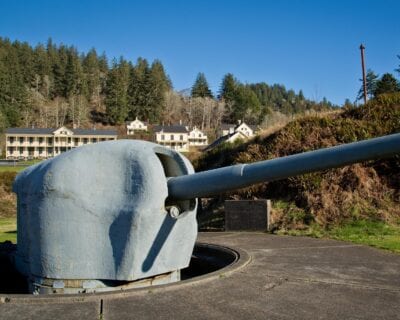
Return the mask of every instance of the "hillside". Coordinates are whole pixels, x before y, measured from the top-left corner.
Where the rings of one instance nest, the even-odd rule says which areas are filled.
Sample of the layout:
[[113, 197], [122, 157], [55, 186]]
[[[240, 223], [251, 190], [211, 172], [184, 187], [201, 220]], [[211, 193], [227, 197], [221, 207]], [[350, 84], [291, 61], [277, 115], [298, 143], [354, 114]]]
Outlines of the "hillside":
[[[273, 219], [276, 229], [301, 229], [315, 223], [323, 227], [331, 227], [350, 220], [369, 219], [393, 223], [400, 223], [400, 159], [398, 158], [382, 161], [373, 161], [332, 170], [295, 177], [279, 181], [257, 185], [227, 194], [222, 197], [204, 202], [205, 219], [200, 218], [200, 224], [207, 223], [211, 220], [216, 221], [217, 226], [222, 224], [216, 217], [210, 220], [210, 212], [218, 212], [224, 199], [245, 199], [268, 198], [274, 201]], [[280, 130], [267, 136], [260, 136], [244, 144], [234, 146], [225, 145], [206, 154], [195, 162], [197, 171], [234, 164], [259, 161], [370, 138], [400, 132], [400, 94], [382, 96], [363, 107], [346, 109], [339, 113], [323, 116], [305, 117], [291, 122]]]

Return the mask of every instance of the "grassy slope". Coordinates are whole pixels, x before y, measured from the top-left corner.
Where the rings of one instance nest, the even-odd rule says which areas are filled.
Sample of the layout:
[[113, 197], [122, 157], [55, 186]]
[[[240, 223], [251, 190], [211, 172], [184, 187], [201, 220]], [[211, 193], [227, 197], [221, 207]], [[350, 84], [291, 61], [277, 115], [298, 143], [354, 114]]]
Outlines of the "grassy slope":
[[[272, 217], [277, 231], [282, 232], [313, 233], [311, 229], [318, 229], [320, 234], [345, 239], [351, 238], [345, 235], [346, 225], [352, 228], [350, 233], [359, 234], [359, 241], [362, 242], [361, 229], [352, 224], [367, 220], [374, 229], [380, 230], [380, 223], [392, 225], [391, 233], [399, 251], [400, 249], [400, 230], [396, 227], [400, 222], [400, 161], [398, 157], [390, 160], [370, 162], [301, 176], [270, 183], [261, 184], [225, 195], [222, 199], [255, 198], [268, 198], [273, 199], [274, 208]], [[226, 145], [205, 155], [195, 163], [198, 171], [232, 164], [259, 161], [354, 141], [400, 132], [400, 95], [396, 96], [384, 97], [361, 108], [345, 110], [341, 113], [320, 117], [307, 117], [293, 121], [281, 130], [265, 137], [258, 137], [248, 143], [231, 146]], [[218, 202], [214, 200], [209, 202], [208, 213], [221, 204], [221, 197]], [[221, 224], [215, 216], [211, 218]], [[200, 218], [200, 224], [207, 223]], [[344, 230], [342, 234], [338, 230]]]
[[14, 217], [10, 218], [0, 218], [0, 243], [3, 242], [7, 240], [11, 241], [16, 244], [16, 235], [17, 237], [16, 228], [16, 219], [17, 218]]

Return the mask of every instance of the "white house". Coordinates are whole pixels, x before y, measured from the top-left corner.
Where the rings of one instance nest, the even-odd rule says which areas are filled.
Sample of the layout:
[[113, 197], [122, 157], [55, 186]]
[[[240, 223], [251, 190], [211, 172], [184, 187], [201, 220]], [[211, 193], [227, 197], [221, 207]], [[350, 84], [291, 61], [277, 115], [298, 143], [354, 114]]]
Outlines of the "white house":
[[53, 157], [61, 153], [82, 145], [117, 139], [117, 132], [114, 130], [106, 130], [70, 129], [65, 127], [61, 127], [57, 129], [51, 128], [8, 128], [5, 133], [6, 137], [6, 159], [48, 158]]
[[232, 143], [239, 139], [244, 141], [254, 136], [256, 129], [257, 131], [257, 126], [252, 126], [238, 120], [238, 124], [221, 124], [220, 129], [220, 137], [208, 146], [205, 150], [206, 151], [210, 150], [219, 145], [225, 142]]
[[127, 131], [127, 135], [133, 135], [135, 131], [147, 131], [148, 129], [147, 123], [141, 121], [136, 117], [137, 118], [133, 121], [130, 121], [126, 122]]
[[191, 146], [207, 146], [208, 144], [208, 139], [207, 135], [206, 135], [195, 126], [189, 133], [189, 137], [188, 138], [190, 147]]
[[189, 152], [189, 134], [188, 130], [186, 126], [180, 125], [171, 125], [167, 126], [161, 125], [159, 126], [154, 126], [153, 130], [154, 132], [154, 138], [155, 142], [166, 147], [177, 151], [184, 152]]
[[249, 138], [253, 136], [257, 130], [257, 126], [249, 125], [248, 126], [245, 122], [241, 122], [239, 119], [238, 124], [221, 124], [220, 129], [221, 136], [225, 136], [232, 133], [236, 132], [240, 132], [244, 134], [247, 138]]
[[232, 132], [223, 136], [222, 136], [217, 139], [204, 149], [204, 151], [208, 151], [216, 147], [221, 144], [226, 142], [228, 143], [232, 143], [240, 139], [240, 140], [244, 141], [248, 139], [248, 138], [246, 135], [239, 131], [235, 132]]

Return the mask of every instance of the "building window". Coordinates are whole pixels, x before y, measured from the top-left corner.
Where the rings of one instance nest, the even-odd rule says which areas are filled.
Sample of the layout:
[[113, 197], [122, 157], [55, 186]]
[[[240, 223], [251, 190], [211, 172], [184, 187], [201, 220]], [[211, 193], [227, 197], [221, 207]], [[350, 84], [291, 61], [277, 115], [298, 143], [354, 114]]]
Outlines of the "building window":
[[53, 148], [47, 148], [47, 152], [50, 154], [53, 153]]
[[42, 154], [43, 152], [43, 148], [41, 147], [38, 148], [39, 154]]
[[43, 143], [43, 137], [39, 137], [38, 140], [40, 145], [41, 144]]
[[172, 140], [174, 140], [174, 135], [172, 133], [170, 136], [170, 140], [174, 141]]
[[71, 143], [71, 139], [72, 138], [68, 137], [68, 143]]
[[19, 147], [19, 152], [22, 153], [24, 152], [24, 147]]
[[33, 137], [29, 137], [29, 142], [31, 145], [34, 141], [34, 138]]
[[97, 142], [97, 138], [93, 138], [92, 141], [94, 143], [96, 143]]
[[51, 144], [52, 144], [53, 140], [53, 138], [48, 138], [48, 143]]
[[84, 138], [83, 141], [84, 144], [87, 144], [88, 142], [88, 138]]
[[14, 137], [9, 137], [9, 142], [12, 143], [14, 142]]
[[13, 147], [9, 147], [8, 150], [11, 154], [12, 153], [14, 152], [14, 148]]
[[19, 137], [19, 142], [22, 144], [24, 141], [24, 137]]
[[180, 140], [183, 141], [183, 135], [180, 135]]
[[79, 138], [74, 138], [74, 145], [77, 146], [79, 142]]
[[165, 140], [165, 135], [161, 135], [161, 140]]

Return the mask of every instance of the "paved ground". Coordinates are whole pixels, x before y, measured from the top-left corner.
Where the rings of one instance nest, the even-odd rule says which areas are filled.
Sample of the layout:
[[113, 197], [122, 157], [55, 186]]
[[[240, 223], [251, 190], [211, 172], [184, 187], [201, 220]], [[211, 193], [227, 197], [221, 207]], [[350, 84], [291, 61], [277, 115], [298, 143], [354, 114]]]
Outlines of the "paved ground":
[[391, 319], [400, 319], [400, 256], [371, 248], [341, 242], [298, 237], [275, 236], [259, 233], [201, 233], [198, 241], [222, 245], [243, 250], [245, 260], [250, 257], [251, 261], [236, 271], [220, 273], [211, 280], [186, 283], [165, 287], [120, 293], [116, 295], [95, 295], [78, 298], [39, 300], [0, 296], [0, 319], [97, 319], [101, 318], [105, 320], [119, 319]]

